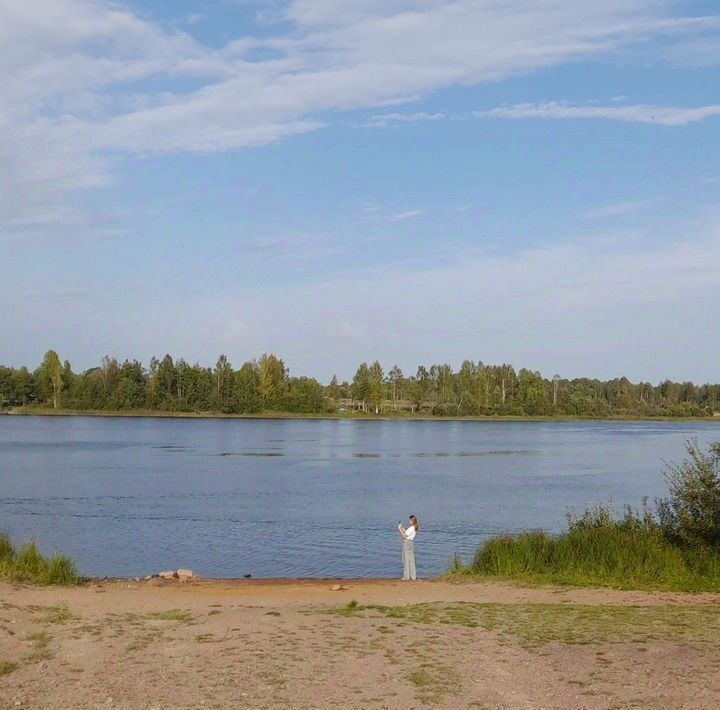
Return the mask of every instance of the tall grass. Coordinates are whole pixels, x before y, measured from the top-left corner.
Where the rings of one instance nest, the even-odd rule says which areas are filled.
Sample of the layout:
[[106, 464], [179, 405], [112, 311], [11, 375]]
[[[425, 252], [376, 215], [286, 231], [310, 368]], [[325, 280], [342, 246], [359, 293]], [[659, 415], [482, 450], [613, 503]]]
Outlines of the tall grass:
[[655, 501], [655, 510], [649, 509], [645, 501], [642, 514], [627, 508], [620, 518], [612, 508], [601, 506], [588, 509], [581, 515], [569, 514], [567, 529], [557, 536], [536, 532], [500, 536], [489, 540], [478, 549], [470, 566], [466, 568], [455, 559], [449, 574], [455, 576], [471, 574], [550, 583], [627, 588], [670, 589], [694, 591], [720, 591], [720, 442], [709, 445], [706, 453], [701, 450], [695, 438], [685, 442], [688, 457], [678, 464], [667, 464], [665, 478], [669, 488], [669, 496]]
[[71, 586], [79, 583], [80, 579], [74, 561], [57, 553], [48, 558], [41, 554], [35, 542], [29, 542], [16, 550], [8, 534], [0, 532], [0, 578], [7, 581], [32, 583], [42, 585], [56, 585]]
[[569, 516], [567, 529], [559, 535], [553, 536], [543, 532], [527, 532], [517, 535], [506, 535], [490, 539], [478, 549], [470, 566], [455, 570], [454, 575], [472, 574], [533, 582], [586, 586], [603, 586], [628, 589], [658, 589], [696, 591], [720, 591], [720, 554], [709, 548], [699, 546], [683, 548], [668, 540], [649, 514], [640, 516], [628, 510], [620, 520], [609, 507], [598, 507], [585, 511], [581, 517]]

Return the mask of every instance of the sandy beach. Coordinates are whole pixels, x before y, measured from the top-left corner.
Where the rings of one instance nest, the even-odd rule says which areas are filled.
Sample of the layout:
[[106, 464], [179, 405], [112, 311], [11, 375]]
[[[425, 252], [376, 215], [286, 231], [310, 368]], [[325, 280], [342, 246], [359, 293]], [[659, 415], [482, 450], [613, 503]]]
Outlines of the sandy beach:
[[438, 707], [443, 708], [709, 708], [720, 703], [720, 595], [630, 592], [588, 589], [524, 588], [502, 583], [404, 582], [388, 580], [320, 580], [166, 581], [134, 582], [119, 580], [90, 583], [78, 588], [45, 588], [0, 584], [0, 708], [114, 708], [127, 710], [177, 708], [318, 708], [346, 706], [388, 708]]

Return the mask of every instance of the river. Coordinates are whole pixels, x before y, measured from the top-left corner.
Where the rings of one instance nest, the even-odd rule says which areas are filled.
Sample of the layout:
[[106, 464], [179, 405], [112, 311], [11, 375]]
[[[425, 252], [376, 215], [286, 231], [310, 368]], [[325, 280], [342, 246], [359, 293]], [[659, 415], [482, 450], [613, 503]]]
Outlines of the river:
[[720, 439], [720, 426], [713, 423], [316, 420], [188, 419], [0, 416], [0, 530], [9, 531], [16, 541], [35, 538], [45, 553], [58, 549], [76, 560], [83, 574], [95, 576], [138, 576], [183, 566], [211, 577], [326, 577], [391, 577], [400, 575], [400, 540], [394, 526], [413, 512], [421, 521], [415, 550], [420, 576], [443, 573], [455, 552], [467, 561], [479, 543], [489, 535], [526, 529], [560, 530], [569, 508], [611, 502], [619, 509], [665, 493], [663, 461], [682, 459], [685, 439], [696, 436], [701, 444]]

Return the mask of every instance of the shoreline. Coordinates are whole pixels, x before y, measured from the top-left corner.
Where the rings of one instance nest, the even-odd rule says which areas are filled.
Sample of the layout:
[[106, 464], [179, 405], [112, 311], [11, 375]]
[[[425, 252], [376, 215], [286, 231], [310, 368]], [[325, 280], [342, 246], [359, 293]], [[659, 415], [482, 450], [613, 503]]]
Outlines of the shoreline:
[[568, 415], [485, 415], [460, 416], [404, 415], [375, 415], [359, 413], [343, 414], [310, 414], [278, 412], [243, 414], [204, 412], [166, 412], [154, 410], [130, 410], [124, 411], [29, 409], [18, 407], [0, 412], [0, 415], [15, 416], [82, 417], [109, 418], [200, 419], [263, 420], [367, 421], [478, 422], [515, 422], [524, 423], [539, 422], [548, 423], [557, 422], [561, 423], [584, 422], [602, 423], [627, 422], [658, 423], [715, 423], [720, 425], [720, 417], [715, 416], [703, 417], [671, 417], [667, 416], [649, 417], [622, 415], [603, 417], [588, 417]]
[[0, 600], [4, 594], [19, 593], [37, 597], [61, 598], [69, 602], [82, 600], [85, 605], [92, 606], [99, 598], [95, 595], [99, 592], [120, 597], [128, 593], [141, 605], [146, 601], [175, 600], [179, 603], [190, 603], [191, 599], [203, 600], [209, 597], [233, 598], [256, 607], [302, 607], [310, 603], [333, 606], [342, 606], [353, 600], [361, 604], [406, 605], [438, 603], [535, 604], [555, 603], [593, 605], [690, 606], [711, 604], [720, 608], [720, 592], [697, 592], [662, 590], [642, 590], [552, 585], [526, 585], [517, 581], [487, 578], [460, 580], [430, 578], [409, 582], [396, 578], [271, 578], [246, 579], [195, 578], [184, 581], [154, 577], [150, 580], [119, 578], [89, 579], [78, 585], [67, 587], [12, 583], [0, 579]]
[[545, 603], [549, 600], [587, 604], [638, 604], [648, 605], [681, 604], [712, 604], [720, 607], [720, 591], [693, 591], [674, 589], [625, 588], [529, 582], [518, 579], [484, 576], [458, 578], [428, 577], [408, 582], [396, 577], [364, 577], [358, 578], [338, 577], [316, 578], [307, 577], [227, 578], [192, 577], [188, 579], [165, 578], [154, 575], [150, 578], [119, 577], [83, 578], [79, 584], [69, 587], [11, 583], [0, 579], [0, 588], [4, 585], [29, 589], [66, 591], [67, 595], [87, 590], [126, 589], [141, 592], [167, 594], [235, 595], [256, 600], [257, 604], [303, 604], [309, 599], [326, 603], [345, 603], [349, 599], [356, 599], [364, 603], [428, 603], [439, 601], [502, 603], [503, 598], [509, 603], [519, 601]]

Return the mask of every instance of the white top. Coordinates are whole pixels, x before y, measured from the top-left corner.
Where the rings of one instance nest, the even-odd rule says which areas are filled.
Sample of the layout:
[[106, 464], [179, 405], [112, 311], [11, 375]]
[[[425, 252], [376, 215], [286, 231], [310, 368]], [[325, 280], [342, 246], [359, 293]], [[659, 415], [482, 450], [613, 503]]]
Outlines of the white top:
[[406, 539], [411, 541], [415, 539], [416, 535], [416, 529], [414, 525], [410, 525], [405, 531], [405, 539]]

